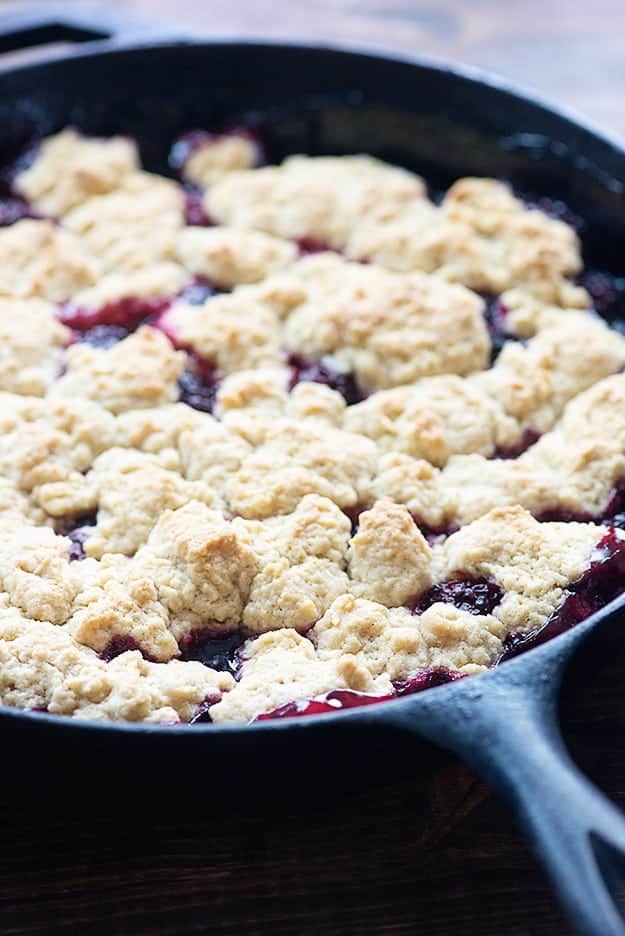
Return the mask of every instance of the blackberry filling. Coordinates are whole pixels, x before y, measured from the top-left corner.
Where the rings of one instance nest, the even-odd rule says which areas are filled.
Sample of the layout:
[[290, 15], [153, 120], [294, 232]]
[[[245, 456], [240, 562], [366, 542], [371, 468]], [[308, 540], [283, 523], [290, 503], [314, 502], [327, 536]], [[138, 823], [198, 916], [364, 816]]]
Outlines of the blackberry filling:
[[543, 512], [535, 518], [542, 522], [581, 522], [586, 523], [597, 522], [598, 519], [589, 514], [582, 512], [571, 511], [555, 508]]
[[189, 186], [185, 190], [185, 205], [184, 207], [186, 224], [192, 226], [213, 226], [215, 223], [206, 212], [203, 206], [203, 194], [200, 190]]
[[188, 634], [180, 643], [181, 659], [185, 661], [193, 660], [198, 661], [213, 669], [234, 674], [238, 672], [240, 661], [239, 652], [244, 640], [239, 632], [226, 637], [216, 638], [210, 631]]
[[596, 515], [581, 511], [571, 511], [556, 508], [545, 511], [536, 518], [542, 522], [578, 522], [604, 524], [616, 528], [625, 529], [625, 483], [621, 483], [615, 487], [605, 508], [600, 514]]
[[603, 521], [613, 527], [621, 529], [625, 529], [625, 484], [621, 484], [615, 488], [605, 509], [602, 516]]
[[359, 526], [359, 520], [360, 514], [369, 508], [367, 506], [360, 504], [353, 505], [355, 506], [341, 508], [343, 513], [348, 517], [351, 523], [351, 535], [354, 536], [358, 530]]
[[161, 314], [171, 304], [171, 297], [146, 299], [138, 297], [127, 297], [107, 304], [95, 310], [87, 309], [76, 306], [70, 302], [64, 304], [60, 311], [60, 318], [63, 323], [77, 332], [82, 333], [101, 325], [122, 328], [129, 332], [133, 331], [149, 317]]
[[620, 332], [625, 334], [625, 277], [617, 277], [610, 274], [596, 271], [587, 271], [578, 280], [579, 284], [587, 290], [591, 297], [594, 310], [609, 323], [611, 327]]
[[0, 194], [0, 227], [9, 226], [20, 220], [27, 218], [34, 219], [41, 219], [43, 216], [38, 212], [34, 208], [27, 200], [16, 194]]
[[192, 725], [204, 723], [212, 723], [209, 711], [210, 707], [218, 700], [205, 700], [198, 708], [195, 713], [189, 721], [188, 725]]
[[411, 514], [413, 521], [430, 545], [437, 542], [458, 531], [459, 527], [455, 525], [445, 526], [447, 525], [433, 526], [428, 524], [415, 514]]
[[501, 301], [500, 296], [490, 293], [483, 292], [479, 293], [485, 303], [484, 315], [491, 342], [491, 365], [496, 360], [506, 341], [519, 339], [510, 333], [507, 328], [507, 319], [508, 309]]
[[400, 697], [416, 693], [465, 678], [464, 674], [442, 667], [422, 671], [411, 676], [407, 679], [402, 681], [396, 681], [394, 684], [396, 695]]
[[137, 641], [131, 635], [115, 635], [108, 643], [104, 650], [98, 656], [107, 663], [124, 652], [137, 650], [141, 651], [146, 660], [150, 658], [142, 651]]
[[203, 361], [197, 357], [189, 354], [189, 365], [180, 376], [178, 383], [180, 393], [179, 400], [185, 403], [198, 411], [212, 413], [215, 405], [217, 392], [219, 384], [215, 367], [211, 362]]
[[89, 528], [95, 525], [97, 521], [97, 512], [90, 512], [85, 514], [80, 515], [70, 518], [66, 518], [58, 522], [55, 526], [55, 531], [57, 535], [64, 536], [70, 540], [70, 544], [68, 548], [68, 561], [80, 561], [87, 558], [84, 549], [84, 543], [88, 538], [90, 533]]
[[530, 428], [526, 428], [523, 432], [518, 442], [514, 445], [506, 447], [500, 447], [495, 450], [494, 457], [498, 459], [513, 459], [518, 457], [526, 451], [540, 439], [542, 433]]
[[497, 663], [502, 662], [539, 645], [569, 630], [589, 617], [613, 600], [625, 590], [625, 540], [618, 536], [615, 530], [610, 529], [595, 548], [589, 568], [578, 580], [569, 587], [564, 601], [544, 626], [536, 632], [525, 634], [510, 634], [504, 643], [504, 650]]
[[298, 247], [300, 256], [302, 257], [328, 251], [337, 252], [328, 242], [318, 239], [307, 237], [302, 237], [295, 240], [296, 246]]
[[503, 598], [503, 590], [495, 583], [485, 579], [470, 580], [457, 578], [449, 581], [436, 584], [427, 591], [415, 599], [409, 606], [412, 611], [420, 614], [434, 604], [439, 602], [451, 604], [460, 610], [477, 615], [490, 615]]
[[130, 333], [128, 329], [120, 326], [108, 325], [98, 325], [83, 332], [75, 332], [74, 336], [77, 341], [89, 344], [100, 349], [105, 350], [127, 337]]
[[179, 297], [190, 305], [201, 305], [209, 298], [214, 295], [219, 291], [208, 279], [201, 277], [196, 277], [193, 281], [180, 292]]
[[299, 382], [306, 381], [315, 382], [328, 386], [342, 395], [349, 406], [366, 399], [366, 395], [360, 387], [353, 375], [340, 373], [319, 360], [312, 360], [293, 352], [287, 352], [287, 363], [291, 370], [291, 375], [289, 383], [289, 390], [293, 389]]

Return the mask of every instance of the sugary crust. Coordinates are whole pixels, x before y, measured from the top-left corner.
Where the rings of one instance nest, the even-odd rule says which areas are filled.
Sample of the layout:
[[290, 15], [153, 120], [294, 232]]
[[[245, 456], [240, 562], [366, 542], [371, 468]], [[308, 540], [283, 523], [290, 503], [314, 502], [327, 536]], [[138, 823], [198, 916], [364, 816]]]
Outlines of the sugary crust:
[[223, 227], [202, 228], [198, 227], [188, 227], [179, 234], [177, 245], [178, 259], [191, 274], [206, 278], [220, 288], [229, 289], [237, 285], [257, 283], [270, 275], [284, 269], [297, 259], [297, 247], [292, 243], [260, 233]]
[[179, 394], [177, 382], [184, 366], [184, 355], [174, 350], [166, 338], [156, 330], [143, 326], [135, 333], [112, 347], [104, 350], [85, 344], [77, 344], [68, 349], [66, 357], [67, 371], [51, 388], [50, 395], [55, 399], [65, 397], [73, 398], [78, 397], [94, 400], [115, 414], [134, 408], [147, 408], [175, 402]]
[[41, 299], [19, 299], [0, 298], [0, 390], [33, 396], [43, 396], [54, 379], [59, 376], [63, 362], [63, 349], [70, 341], [70, 332], [58, 320], [53, 305]]
[[468, 380], [453, 376], [439, 376], [425, 379], [407, 387], [400, 387], [375, 393], [369, 399], [346, 410], [344, 420], [345, 428], [373, 439], [382, 452], [402, 452], [415, 458], [422, 458], [434, 465], [444, 466], [452, 454], [477, 452], [486, 456], [492, 455], [496, 448], [514, 444], [519, 434], [518, 422], [508, 416], [493, 398], [483, 393]]
[[387, 496], [407, 505], [413, 514], [429, 526], [447, 528], [471, 523], [495, 507], [521, 505], [537, 517], [551, 510], [584, 515], [601, 515], [615, 486], [625, 475], [625, 377], [619, 374], [601, 381], [572, 400], [565, 409], [561, 421], [517, 459], [487, 459], [478, 454], [454, 456], [442, 471], [402, 455], [390, 455], [380, 460], [378, 472], [371, 485], [374, 497]]
[[45, 515], [34, 507], [28, 497], [20, 491], [14, 483], [4, 478], [0, 478], [0, 535], [4, 536], [32, 525], [43, 525], [45, 521]]
[[420, 179], [402, 170], [390, 170], [397, 174], [389, 177], [387, 168], [368, 160], [357, 165], [357, 157], [291, 157], [280, 166], [233, 174], [216, 181], [205, 197], [207, 211], [222, 224], [261, 230], [284, 238], [311, 238], [342, 250], [351, 258], [370, 261], [398, 271], [422, 270], [475, 289], [499, 294], [516, 286], [548, 303], [569, 305], [571, 293], [565, 287], [565, 278], [580, 271], [581, 265], [579, 245], [574, 229], [535, 210], [531, 210], [513, 196], [508, 187], [494, 180], [466, 178], [454, 183], [439, 208], [427, 201]]
[[447, 373], [468, 374], [486, 366], [490, 349], [481, 299], [462, 287], [444, 284], [416, 273], [406, 276], [359, 264], [349, 263], [330, 253], [304, 259], [290, 266], [286, 274], [268, 277], [260, 286], [239, 286], [231, 295], [211, 297], [198, 307], [181, 302], [171, 307], [162, 318], [161, 325], [181, 346], [189, 347], [227, 374], [249, 368], [278, 366], [283, 348], [314, 360], [322, 357], [335, 371], [353, 373], [365, 389], [372, 390], [408, 383], [426, 375]]
[[510, 342], [504, 347], [494, 367], [472, 378], [473, 386], [486, 393], [523, 427], [544, 431], [552, 427], [568, 401], [605, 377], [622, 369], [625, 364], [625, 339], [610, 329], [599, 319], [577, 313], [572, 313], [542, 331], [525, 345]]
[[105, 194], [115, 189], [126, 176], [139, 168], [139, 157], [137, 147], [132, 139], [124, 137], [114, 137], [107, 139], [91, 139], [84, 136], [69, 128], [44, 140], [38, 150], [31, 166], [18, 174], [15, 180], [15, 188], [40, 211], [52, 215], [63, 215], [92, 196]]
[[374, 680], [367, 669], [348, 656], [340, 656], [336, 659], [324, 661], [318, 658], [311, 642], [290, 628], [265, 634], [246, 645], [246, 657], [241, 670], [241, 676], [234, 689], [223, 696], [221, 701], [210, 709], [212, 721], [248, 721], [261, 713], [275, 708], [294, 699], [308, 698], [336, 688], [344, 688], [382, 694], [390, 689], [390, 681], [383, 677]]
[[78, 588], [71, 615], [65, 625], [68, 631], [79, 644], [89, 647], [100, 654], [105, 653], [117, 640], [128, 641], [150, 659], [165, 662], [179, 654], [178, 644], [169, 628], [169, 614], [160, 600], [156, 584], [138, 565], [129, 563], [124, 557], [109, 555], [100, 564], [90, 560], [72, 565], [73, 578]]
[[50, 221], [25, 219], [0, 230], [0, 295], [20, 299], [36, 297], [55, 302], [61, 302], [72, 297], [76, 292], [94, 286], [100, 273], [99, 263], [84, 249], [83, 243], [69, 232], [62, 229]]
[[377, 267], [348, 263], [330, 253], [301, 260], [291, 272], [301, 278], [307, 289], [307, 299], [288, 316], [285, 328], [285, 343], [288, 348], [311, 358], [328, 357], [338, 370], [354, 373], [364, 388], [374, 390], [409, 383], [423, 376], [445, 373], [466, 374], [486, 367], [490, 346], [482, 314], [483, 306], [478, 297], [460, 287], [439, 283], [429, 277], [413, 274], [408, 276], [387, 272]]
[[155, 525], [146, 544], [137, 552], [136, 563], [155, 583], [160, 601], [169, 613], [174, 634], [179, 638], [194, 630], [207, 630], [215, 634], [232, 632], [239, 625], [257, 566], [256, 556], [221, 515], [195, 500], [176, 510], [166, 510]]
[[254, 168], [259, 161], [260, 155], [258, 145], [252, 137], [235, 133], [219, 135], [209, 135], [197, 146], [193, 150], [183, 165], [182, 176], [185, 181], [202, 188], [206, 188], [220, 178], [231, 172]]
[[288, 239], [311, 239], [340, 249], [344, 247], [350, 231], [362, 218], [379, 206], [389, 215], [400, 210], [402, 205], [420, 202], [425, 198], [425, 187], [421, 179], [404, 170], [389, 166], [368, 156], [332, 157], [293, 156], [279, 166], [272, 166], [250, 171], [233, 172], [216, 180], [205, 196], [205, 206], [209, 215], [222, 224], [258, 230]]
[[226, 374], [250, 368], [278, 365], [281, 359], [279, 321], [273, 310], [263, 302], [256, 302], [244, 294], [233, 293], [212, 298], [200, 306], [190, 305], [183, 301], [176, 302], [161, 318], [161, 327], [179, 346], [191, 348], [203, 358], [212, 362], [220, 372]]
[[178, 233], [184, 224], [184, 196], [179, 186], [171, 180], [145, 172], [138, 171], [125, 176], [115, 191], [90, 198], [64, 216], [63, 223], [100, 262], [105, 272], [133, 271], [155, 263], [176, 259], [176, 246]]
[[[12, 480], [22, 490], [31, 494], [33, 501], [55, 517], [91, 509], [92, 498], [85, 481], [84, 473], [91, 467], [96, 456], [114, 442], [115, 427], [112, 415], [89, 401], [78, 399], [42, 400], [3, 394], [0, 401], [0, 422], [2, 429], [0, 436], [0, 475]], [[86, 497], [86, 503], [80, 501], [81, 496]]]
[[84, 548], [87, 555], [101, 559], [106, 553], [120, 553], [131, 557], [148, 538], [151, 531], [166, 510], [175, 510], [192, 501], [201, 502], [210, 507], [219, 507], [219, 501], [214, 491], [203, 483], [184, 480], [178, 471], [166, 470], [156, 457], [131, 450], [112, 448], [97, 458], [89, 475], [88, 483], [94, 490], [94, 503], [97, 508], [97, 523], [90, 532]]
[[403, 605], [412, 597], [428, 589], [431, 583], [431, 550], [415, 524], [407, 508], [384, 498], [375, 503], [374, 507], [360, 515], [358, 530], [350, 542], [348, 565], [354, 594], [391, 607]]
[[313, 423], [300, 423], [287, 419], [275, 421], [268, 431], [265, 440], [244, 462], [242, 466], [227, 482], [225, 491], [232, 510], [246, 518], [259, 519], [293, 511], [306, 494], [317, 494], [331, 499], [340, 507], [351, 507], [366, 498], [376, 464], [376, 449], [374, 444], [361, 436]]
[[399, 451], [444, 466], [452, 455], [463, 454], [493, 455], [497, 450], [513, 448], [520, 443], [526, 428], [541, 433], [552, 428], [562, 413], [566, 403], [603, 378], [620, 370], [625, 364], [625, 340], [598, 319], [572, 312], [565, 320], [557, 320], [523, 345], [512, 341], [506, 344], [493, 367], [464, 379], [452, 376], [424, 379], [413, 384], [373, 394], [369, 399], [345, 410], [344, 427], [373, 439], [381, 451]]
[[11, 605], [27, 616], [37, 620], [48, 621], [53, 624], [61, 624], [68, 618], [76, 592], [66, 558], [67, 542], [47, 527], [28, 526], [11, 532], [4, 530], [0, 542], [0, 586]]
[[468, 578], [493, 580], [504, 591], [504, 597], [493, 613], [502, 621], [508, 633], [533, 630], [543, 624], [562, 601], [563, 589], [570, 583], [576, 581], [587, 567], [593, 549], [605, 533], [605, 528], [584, 523], [540, 523], [519, 506], [494, 509], [482, 519], [462, 528], [434, 550], [434, 567], [437, 580], [450, 579], [459, 569]]
[[189, 276], [183, 267], [171, 261], [163, 261], [147, 267], [120, 273], [112, 272], [102, 276], [94, 286], [81, 290], [74, 294], [72, 301], [73, 305], [81, 309], [97, 310], [123, 299], [158, 299], [173, 298], [189, 281]]
[[188, 721], [205, 701], [218, 699], [222, 692], [233, 687], [232, 676], [212, 670], [199, 663], [173, 661], [164, 665], [148, 662], [136, 651], [124, 653], [109, 663], [100, 660], [93, 651], [79, 646], [65, 629], [21, 617], [15, 609], [0, 611], [0, 699], [3, 705], [27, 709], [46, 710], [52, 713], [99, 721], [147, 721], [165, 723]]
[[[589, 565], [606, 528], [597, 524], [538, 522], [551, 512], [599, 518], [625, 475], [625, 341], [590, 312], [590, 296], [569, 278], [579, 270], [579, 246], [573, 229], [526, 205], [494, 180], [461, 179], [435, 207], [417, 176], [366, 157], [291, 158], [283, 166], [249, 171], [260, 155], [255, 142], [241, 133], [206, 139], [182, 170], [206, 187], [205, 206], [222, 227], [185, 227], [185, 193], [177, 183], [143, 172], [129, 140], [90, 141], [68, 130], [47, 142], [16, 184], [38, 207], [62, 219], [20, 221], [0, 234], [0, 703], [87, 718], [177, 722], [209, 710], [214, 721], [247, 720], [278, 706], [341, 688], [383, 696], [398, 682], [435, 667], [473, 674], [497, 662], [508, 635], [542, 627]], [[488, 580], [502, 591], [490, 614], [475, 614], [427, 597], [456, 580]], [[185, 659], [203, 652], [203, 642], [245, 639], [236, 679]], [[528, 340], [506, 344], [492, 367], [483, 299], [466, 287], [498, 293], [507, 331]], [[124, 315], [125, 300], [145, 302], [145, 324], [113, 345], [107, 315]], [[105, 330], [86, 337], [60, 324], [90, 310]], [[203, 380], [212, 415], [187, 406], [195, 381]], [[193, 305], [204, 280], [230, 292]], [[344, 252], [300, 257], [326, 244]]]
[[404, 680], [416, 672], [441, 667], [468, 674], [479, 672], [494, 662], [502, 650], [505, 628], [497, 618], [491, 615], [475, 615], [441, 603], [432, 605], [420, 617], [403, 608], [388, 609], [382, 604], [346, 595], [336, 601], [315, 627], [313, 637], [321, 661], [332, 661], [349, 653], [358, 666], [366, 668], [374, 679]]

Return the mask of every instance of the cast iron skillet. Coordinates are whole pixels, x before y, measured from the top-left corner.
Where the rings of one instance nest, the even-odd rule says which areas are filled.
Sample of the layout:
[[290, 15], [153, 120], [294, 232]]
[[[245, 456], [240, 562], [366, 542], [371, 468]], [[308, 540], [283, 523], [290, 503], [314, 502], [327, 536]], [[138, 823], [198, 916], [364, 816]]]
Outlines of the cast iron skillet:
[[[134, 46], [111, 36], [111, 23], [86, 23], [48, 9], [0, 23], [0, 52], [54, 40], [89, 41], [81, 52], [47, 54], [26, 67], [0, 69], [0, 162], [12, 157], [25, 142], [73, 123], [88, 133], [126, 132], [137, 137], [149, 169], [165, 171], [168, 145], [177, 133], [194, 126], [213, 128], [239, 122], [258, 124], [269, 136], [276, 159], [290, 152], [333, 153], [368, 151], [422, 172], [439, 186], [462, 174], [501, 176], [526, 191], [563, 198], [589, 222], [586, 244], [587, 261], [621, 274], [625, 231], [625, 151], [622, 146], [489, 77], [429, 62], [385, 58], [360, 52], [290, 45], [155, 40]], [[212, 803], [243, 793], [255, 797], [276, 789], [303, 793], [395, 776], [400, 768], [416, 769], [430, 749], [416, 743], [415, 735], [456, 752], [509, 802], [527, 834], [577, 932], [589, 936], [625, 935], [625, 923], [613, 896], [625, 877], [625, 818], [580, 775], [564, 748], [557, 724], [557, 697], [562, 675], [575, 650], [605, 625], [612, 634], [623, 623], [624, 596], [569, 632], [489, 673], [398, 700], [342, 713], [240, 726], [171, 727], [86, 724], [59, 717], [2, 709], [0, 717], [4, 780], [66, 784], [74, 790], [103, 778], [130, 798], [156, 784], [205, 784]]]

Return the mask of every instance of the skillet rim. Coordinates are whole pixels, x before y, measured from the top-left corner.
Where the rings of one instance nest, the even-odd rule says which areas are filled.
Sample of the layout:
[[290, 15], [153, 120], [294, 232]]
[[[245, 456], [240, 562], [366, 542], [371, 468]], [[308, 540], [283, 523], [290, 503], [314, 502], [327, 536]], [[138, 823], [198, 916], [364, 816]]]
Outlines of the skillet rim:
[[[495, 73], [467, 63], [451, 63], [436, 57], [399, 51], [391, 53], [365, 43], [306, 42], [295, 38], [274, 42], [252, 38], [234, 39], [218, 36], [178, 37], [174, 34], [173, 38], [159, 35], [153, 38], [115, 36], [66, 50], [50, 50], [42, 52], [34, 59], [20, 65], [0, 62], [0, 84], [3, 76], [14, 76], [70, 61], [113, 57], [126, 53], [148, 54], [155, 51], [178, 51], [188, 48], [256, 50], [269, 53], [294, 49], [313, 54], [331, 54], [339, 58], [357, 58], [365, 65], [367, 60], [400, 65], [450, 76], [462, 83], [481, 89], [485, 88], [521, 101], [544, 115], [564, 121], [571, 129], [582, 132], [612, 150], [614, 155], [623, 159], [623, 182], [600, 169], [602, 184], [616, 193], [625, 194], [625, 140], [598, 127], [590, 120], [571, 109], [550, 103], [539, 94]], [[50, 727], [130, 735], [137, 734], [169, 738], [204, 737], [216, 734], [234, 736], [260, 732], [293, 730], [310, 731], [358, 722], [399, 722], [410, 706], [418, 706], [422, 692], [364, 706], [292, 718], [279, 718], [250, 723], [162, 724], [94, 721], [0, 705], [0, 722], [6, 719], [33, 722], [44, 727], [47, 721]], [[537, 647], [486, 671], [461, 680], [424, 690], [430, 700], [432, 691], [450, 698], [453, 693], [469, 694], [467, 687], [494, 681], [512, 682], [524, 668], [541, 668], [541, 660], [561, 656], [563, 668], [574, 649], [589, 633], [625, 608], [625, 591], [580, 624]], [[592, 177], [591, 162], [586, 161], [585, 172]]]
[[572, 653], [588, 634], [625, 609], [625, 591], [588, 618], [565, 632], [532, 649], [485, 671], [456, 681], [427, 689], [420, 692], [365, 705], [299, 717], [287, 717], [240, 723], [199, 723], [194, 725], [187, 723], [164, 724], [140, 722], [112, 722], [77, 719], [69, 716], [10, 707], [0, 705], [0, 723], [4, 718], [47, 723], [51, 727], [94, 730], [105, 733], [117, 733], [172, 737], [209, 736], [216, 733], [234, 736], [262, 732], [284, 730], [314, 731], [325, 726], [329, 728], [353, 723], [356, 718], [363, 723], [386, 722], [399, 724], [411, 707], [416, 708], [425, 694], [428, 699], [432, 699], [432, 693], [445, 694], [448, 700], [454, 693], [469, 698], [475, 689], [484, 686], [488, 681], [514, 685], [519, 682], [519, 673], [523, 674], [524, 669], [541, 671], [552, 658], [556, 661], [560, 657], [560, 669], [564, 670]]

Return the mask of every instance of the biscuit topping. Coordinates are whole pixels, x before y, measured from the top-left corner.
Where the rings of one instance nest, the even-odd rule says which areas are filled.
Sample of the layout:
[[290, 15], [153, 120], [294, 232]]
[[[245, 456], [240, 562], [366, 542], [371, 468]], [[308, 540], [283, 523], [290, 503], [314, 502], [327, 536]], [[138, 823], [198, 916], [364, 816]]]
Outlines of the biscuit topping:
[[524, 202], [505, 185], [490, 179], [459, 179], [435, 205], [418, 175], [367, 156], [294, 156], [275, 166], [252, 131], [192, 132], [174, 143], [170, 162], [180, 181], [146, 172], [133, 140], [88, 138], [69, 128], [41, 143], [30, 166], [16, 175], [11, 196], [20, 207], [0, 231], [0, 704], [85, 719], [174, 723], [251, 721], [335, 711], [416, 692], [478, 673], [572, 626], [604, 606], [625, 588], [625, 337], [608, 325], [623, 292], [604, 275], [581, 276], [580, 239], [568, 219]]

